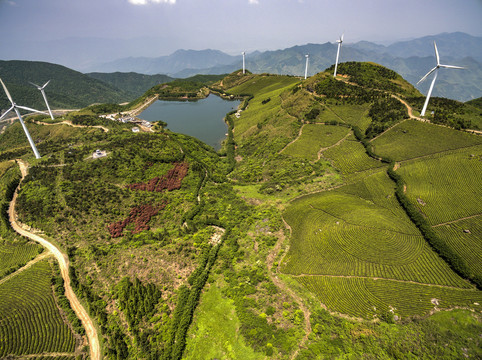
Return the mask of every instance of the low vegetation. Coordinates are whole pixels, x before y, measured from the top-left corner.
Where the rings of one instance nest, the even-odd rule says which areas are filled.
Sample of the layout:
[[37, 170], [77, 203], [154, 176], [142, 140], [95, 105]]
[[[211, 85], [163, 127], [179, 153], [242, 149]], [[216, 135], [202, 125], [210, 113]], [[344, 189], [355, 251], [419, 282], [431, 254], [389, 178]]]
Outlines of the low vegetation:
[[[228, 137], [219, 153], [196, 139], [156, 127], [154, 132], [134, 134], [123, 124], [109, 125], [93, 113], [118, 110], [115, 106], [102, 105], [71, 116], [71, 120], [82, 124], [107, 126], [109, 133], [95, 128], [80, 129], [58, 124], [49, 126], [28, 123], [44, 158], [34, 161], [17, 125], [10, 126], [0, 138], [0, 156], [7, 161], [21, 155], [30, 162], [29, 174], [22, 183], [17, 208], [20, 220], [55, 240], [69, 256], [72, 286], [97, 323], [103, 344], [103, 356], [108, 359], [200, 359], [211, 358], [282, 359], [341, 358], [455, 358], [480, 356], [478, 307], [482, 298], [477, 288], [479, 269], [480, 208], [477, 183], [480, 136], [408, 118], [407, 108], [393, 94], [413, 104], [424, 98], [395, 72], [371, 63], [342, 63], [336, 80], [329, 69], [304, 81], [294, 77], [235, 72], [211, 84], [176, 81], [155, 87], [131, 105], [152, 96], [171, 98], [204, 96], [209, 91], [243, 99], [238, 111], [226, 115]], [[13, 162], [0, 162], [4, 205], [19, 179], [18, 169]], [[60, 283], [54, 279], [55, 296], [69, 325], [78, 333], [83, 333], [63, 303]], [[107, 152], [105, 158], [91, 158], [96, 148]], [[456, 307], [466, 309], [447, 312], [436, 311]], [[470, 117], [475, 106], [470, 107], [462, 116]], [[14, 239], [4, 221], [5, 234]]]

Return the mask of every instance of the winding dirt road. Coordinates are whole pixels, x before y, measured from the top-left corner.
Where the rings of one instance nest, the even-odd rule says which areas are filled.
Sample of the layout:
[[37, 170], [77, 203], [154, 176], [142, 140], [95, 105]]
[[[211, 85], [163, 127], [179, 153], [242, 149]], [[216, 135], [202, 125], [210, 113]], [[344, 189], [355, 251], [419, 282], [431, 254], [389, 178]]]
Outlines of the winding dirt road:
[[[72, 308], [77, 316], [81, 321], [85, 329], [90, 347], [90, 358], [93, 360], [100, 360], [100, 346], [96, 328], [95, 328], [93, 323], [87, 312], [78, 299], [71, 286], [68, 268], [69, 265], [67, 256], [62, 253], [56, 246], [43, 238], [35, 234], [24, 229], [18, 220], [15, 211], [15, 205], [18, 191], [18, 187], [9, 206], [9, 216], [12, 227], [19, 234], [39, 243], [51, 252], [58, 261], [62, 277], [64, 281], [65, 295], [69, 301]], [[28, 167], [26, 163], [21, 160], [17, 160], [22, 175], [21, 182], [28, 173]]]
[[97, 128], [102, 129], [105, 133], [109, 132], [109, 129], [103, 126], [99, 125], [86, 125], [74, 124], [69, 120], [65, 120], [57, 123], [47, 123], [38, 121], [34, 121], [36, 124], [48, 126], [52, 126], [62, 124], [74, 127], [85, 128]]

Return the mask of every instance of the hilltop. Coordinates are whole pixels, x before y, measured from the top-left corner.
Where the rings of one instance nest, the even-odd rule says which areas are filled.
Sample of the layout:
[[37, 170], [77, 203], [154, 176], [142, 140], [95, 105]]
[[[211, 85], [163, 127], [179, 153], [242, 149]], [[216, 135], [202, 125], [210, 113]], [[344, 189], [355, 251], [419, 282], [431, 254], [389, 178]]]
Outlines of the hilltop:
[[[65, 108], [70, 109], [84, 107], [93, 103], [122, 102], [129, 99], [130, 94], [106, 83], [60, 65], [43, 62], [21, 61], [14, 60], [10, 61], [0, 61], [0, 75], [16, 102], [23, 105], [41, 110], [46, 108], [42, 95], [29, 81], [41, 85], [51, 80], [45, 91], [51, 108]], [[0, 94], [0, 109], [6, 109], [11, 105], [2, 90]]]
[[[202, 98], [210, 92], [243, 99], [238, 110], [225, 115], [229, 134], [219, 153], [196, 139], [154, 126], [153, 131], [132, 133], [132, 125], [101, 119], [89, 108], [48, 125], [42, 115], [26, 122], [43, 158], [35, 161], [18, 122], [10, 126], [0, 136], [0, 190], [3, 213], [0, 223], [1, 249], [11, 253], [13, 276], [0, 284], [0, 305], [5, 297], [20, 315], [34, 309], [42, 294], [51, 304], [59, 296], [43, 291], [56, 271], [47, 258], [37, 258], [35, 301], [13, 301], [16, 288], [29, 285], [30, 269], [17, 273], [14, 267], [22, 267], [38, 251], [33, 244], [20, 242], [9, 226], [4, 212], [20, 179], [20, 168], [10, 160], [20, 158], [31, 166], [21, 184], [16, 203], [18, 218], [25, 228], [53, 242], [70, 259], [70, 282], [100, 330], [104, 358], [204, 359], [209, 358], [257, 359], [370, 358], [480, 358], [480, 310], [482, 278], [480, 238], [481, 192], [478, 175], [481, 171], [482, 137], [465, 130], [480, 126], [482, 115], [477, 105], [434, 97], [424, 118], [418, 116], [425, 97], [397, 73], [376, 63], [339, 63], [337, 79], [333, 79], [331, 67], [303, 81], [300, 77], [236, 72], [205, 82], [174, 81], [154, 86], [128, 106], [135, 106], [151, 96], [169, 99]], [[64, 329], [61, 314], [41, 312], [34, 318], [20, 317], [0, 329], [10, 338], [25, 333], [47, 318], [56, 319], [55, 338], [45, 342], [45, 351], [73, 353], [82, 326]], [[39, 352], [34, 337], [20, 336], [16, 347], [0, 347], [0, 356]], [[97, 148], [106, 156], [96, 158], [92, 155]], [[78, 348], [76, 355], [86, 356], [86, 351]], [[111, 104], [94, 110], [111, 109]]]

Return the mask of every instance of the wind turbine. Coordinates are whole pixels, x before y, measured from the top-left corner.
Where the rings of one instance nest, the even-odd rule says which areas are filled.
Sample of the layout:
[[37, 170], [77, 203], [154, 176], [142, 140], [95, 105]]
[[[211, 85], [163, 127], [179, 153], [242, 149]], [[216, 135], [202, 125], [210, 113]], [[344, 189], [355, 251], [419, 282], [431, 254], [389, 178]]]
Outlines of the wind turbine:
[[0, 81], [6, 94], [12, 105], [0, 118], [0, 120], [6, 116], [11, 110], [15, 111], [18, 117], [20, 122], [27, 137], [31, 147], [37, 159], [41, 157], [38, 151], [32, 138], [31, 137], [18, 109], [23, 109], [29, 111], [45, 114], [47, 113], [30, 108], [22, 106], [17, 105], [13, 100], [8, 90], [0, 77]]
[[339, 57], [341, 47], [343, 40], [344, 34], [342, 34], [340, 38], [337, 40], [336, 41], [338, 44], [337, 54], [336, 58], [334, 74], [334, 77], [336, 77], [337, 72], [337, 68]]
[[37, 88], [37, 89], [41, 91], [42, 94], [48, 110], [50, 115], [51, 119], [54, 120], [54, 117], [48, 103], [47, 98], [44, 89], [49, 83], [51, 81], [49, 80], [42, 86], [40, 86], [34, 83], [30, 82], [30, 84], [31, 84]]
[[245, 53], [243, 50], [242, 54], [243, 58], [243, 74], [245, 74]]
[[306, 81], [307, 77], [308, 68], [309, 58], [309, 54], [306, 54], [305, 57], [306, 59], [305, 74], [304, 78]]
[[437, 64], [438, 65], [432, 69], [424, 76], [417, 82], [417, 85], [425, 80], [431, 73], [435, 72], [435, 74], [429, 89], [424, 105], [422, 111], [420, 115], [423, 116], [425, 115], [426, 109], [436, 80], [439, 68], [447, 68], [462, 69], [466, 69], [463, 67], [456, 66], [450, 65], [446, 65], [440, 64], [439, 54], [437, 48], [435, 41], [434, 42], [434, 46]]

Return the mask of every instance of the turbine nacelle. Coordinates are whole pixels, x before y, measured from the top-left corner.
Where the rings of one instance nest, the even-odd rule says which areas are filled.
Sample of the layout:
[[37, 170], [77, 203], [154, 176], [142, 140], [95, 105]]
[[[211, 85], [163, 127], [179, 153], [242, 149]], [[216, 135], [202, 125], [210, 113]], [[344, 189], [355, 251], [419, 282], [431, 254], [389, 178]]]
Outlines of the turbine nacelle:
[[42, 86], [40, 86], [32, 82], [28, 82], [37, 88], [38, 90], [42, 90], [48, 85], [51, 80], [49, 80]]
[[47, 99], [44, 89], [49, 83], [52, 80], [48, 80], [43, 86], [40, 86], [34, 83], [30, 82], [29, 83], [36, 87], [41, 92], [45, 102], [50, 116], [53, 121], [54, 119], [54, 117], [51, 110], [49, 105]]

